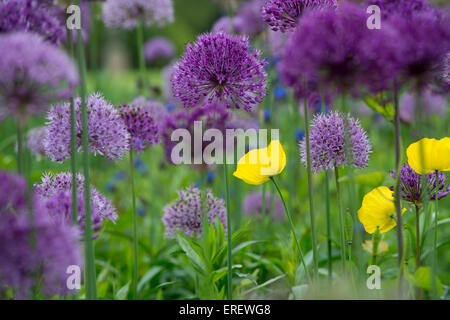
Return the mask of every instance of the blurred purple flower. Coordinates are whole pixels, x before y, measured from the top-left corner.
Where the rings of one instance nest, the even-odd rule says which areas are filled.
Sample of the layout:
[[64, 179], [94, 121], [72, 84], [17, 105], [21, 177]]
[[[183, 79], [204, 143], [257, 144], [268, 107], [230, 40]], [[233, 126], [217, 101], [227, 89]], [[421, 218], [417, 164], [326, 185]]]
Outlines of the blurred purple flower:
[[205, 102], [222, 102], [228, 107], [243, 108], [248, 111], [256, 104], [260, 103], [265, 95], [266, 84], [265, 80], [267, 76], [264, 68], [266, 64], [265, 60], [260, 60], [260, 53], [255, 50], [251, 50], [248, 39], [230, 35], [225, 33], [215, 33], [200, 35], [195, 43], [188, 44], [186, 51], [181, 60], [177, 63], [175, 72], [172, 78], [172, 88], [175, 95], [181, 99], [186, 107], [193, 107]]
[[211, 32], [213, 33], [217, 33], [222, 32], [232, 34], [230, 33], [234, 33], [233, 18], [232, 20], [229, 16], [226, 16], [222, 17], [217, 20], [212, 27]]
[[[422, 113], [428, 116], [432, 115], [436, 115], [445, 118], [448, 112], [447, 101], [445, 97], [439, 94], [435, 94], [430, 90], [425, 90], [421, 93]], [[404, 122], [408, 124], [413, 124], [416, 114], [417, 94], [410, 92], [405, 92], [402, 96], [400, 102], [400, 119]]]
[[174, 57], [175, 53], [175, 48], [172, 42], [168, 39], [164, 37], [154, 37], [147, 42], [144, 47], [144, 51], [145, 59], [149, 62], [167, 61]]
[[[95, 154], [99, 154], [111, 159], [120, 159], [129, 149], [129, 134], [127, 128], [118, 111], [99, 94], [93, 94], [87, 98], [89, 142], [89, 150]], [[63, 161], [70, 156], [70, 104], [68, 102], [52, 106], [46, 118], [48, 119], [47, 125], [48, 135], [44, 142], [47, 156], [53, 161]], [[81, 141], [82, 133], [80, 100], [78, 97], [75, 101], [77, 148], [81, 151], [82, 146]]]
[[27, 136], [27, 146], [29, 150], [33, 153], [38, 156], [45, 156], [45, 150], [44, 141], [47, 135], [47, 128], [44, 126], [40, 126], [42, 127], [37, 127], [30, 130]]
[[0, 51], [2, 55], [0, 62], [0, 108], [6, 109], [2, 113], [11, 114], [25, 123], [29, 115], [43, 113], [48, 109], [50, 103], [55, 100], [70, 97], [74, 88], [78, 83], [78, 75], [75, 66], [67, 55], [52, 45], [43, 41], [39, 35], [21, 32], [19, 33], [0, 34]]
[[242, 209], [244, 214], [245, 214], [259, 218], [270, 215], [271, 211], [271, 207], [273, 204], [273, 219], [276, 221], [285, 221], [285, 214], [283, 205], [279, 198], [274, 194], [266, 193], [265, 213], [262, 213], [262, 191], [251, 193], [245, 198]]
[[245, 2], [241, 5], [233, 19], [233, 26], [236, 33], [244, 35], [252, 36], [262, 32], [266, 26], [262, 17], [261, 14], [262, 7], [266, 0], [249, 0], [251, 1]]
[[[184, 190], [178, 190], [178, 199], [173, 203], [164, 207], [164, 214], [162, 220], [166, 228], [166, 235], [176, 235], [176, 231], [181, 232], [186, 236], [198, 236], [202, 234], [202, 213], [201, 190], [195, 187], [189, 187]], [[207, 188], [205, 202], [206, 206], [205, 210], [208, 222], [211, 223], [216, 224], [216, 217], [220, 222], [226, 231], [227, 227], [225, 203], [222, 199], [214, 197], [210, 190]]]
[[[348, 147], [351, 151], [351, 164], [356, 167], [363, 168], [367, 166], [371, 150], [371, 146], [368, 140], [367, 134], [361, 126], [358, 120], [347, 115], [347, 121], [344, 120], [344, 116], [336, 112], [331, 112], [325, 115], [321, 114], [316, 114], [313, 118], [310, 131], [311, 157], [311, 167], [313, 171], [317, 173], [323, 170], [332, 169], [335, 167], [350, 165], [346, 152]], [[306, 165], [306, 142], [304, 138], [300, 143], [301, 155], [302, 162]], [[350, 145], [346, 145], [344, 130], [345, 122], [347, 122]]]

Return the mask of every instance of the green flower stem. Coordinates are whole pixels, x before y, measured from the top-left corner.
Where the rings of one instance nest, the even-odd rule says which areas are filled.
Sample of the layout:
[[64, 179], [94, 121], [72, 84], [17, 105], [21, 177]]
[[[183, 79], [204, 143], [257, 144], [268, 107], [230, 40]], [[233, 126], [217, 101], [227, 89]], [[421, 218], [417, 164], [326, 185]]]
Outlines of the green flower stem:
[[[420, 267], [421, 261], [421, 251], [420, 232], [420, 221], [419, 210], [420, 210], [418, 205], [415, 205], [415, 212], [416, 232], [416, 270]], [[420, 287], [417, 287], [416, 292], [416, 299], [420, 299], [421, 295], [421, 291]]]
[[97, 300], [95, 258], [95, 251], [92, 236], [92, 227], [90, 189], [90, 175], [89, 152], [88, 129], [88, 113], [86, 103], [86, 79], [85, 56], [82, 38], [81, 30], [77, 28], [77, 56], [79, 72], [81, 80], [80, 88], [81, 106], [82, 137], [83, 157], [84, 188], [85, 204], [85, 228], [84, 232], [85, 252], [85, 268], [86, 290], [86, 299], [91, 300]]
[[380, 240], [380, 233], [378, 227], [377, 230], [373, 233], [372, 238], [372, 259], [370, 263], [372, 265], [376, 265], [377, 263], [377, 258], [378, 248]]
[[339, 171], [337, 166], [336, 165], [334, 169], [335, 171], [335, 180], [336, 184], [338, 208], [339, 218], [340, 238], [341, 254], [341, 258], [343, 270], [344, 272], [346, 269], [346, 260], [345, 245], [344, 224], [344, 219], [342, 209], [342, 205], [340, 188], [339, 177]]
[[231, 203], [230, 198], [229, 184], [228, 169], [226, 161], [226, 157], [225, 152], [223, 156], [224, 161], [223, 166], [223, 170], [225, 182], [226, 196], [226, 200], [227, 222], [227, 250], [228, 278], [227, 295], [229, 300], [233, 299], [232, 276], [232, 245], [231, 241], [232, 235], [232, 228], [230, 216], [230, 207]]
[[[70, 164], [71, 162], [72, 184], [72, 223], [75, 225], [77, 222], [78, 205], [77, 194], [78, 187], [77, 186], [77, 159], [76, 138], [77, 140], [76, 133], [75, 110], [73, 97], [71, 97], [70, 102], [70, 112], [71, 134], [71, 140], [70, 144], [71, 154]], [[70, 56], [73, 57], [74, 55], [74, 48], [73, 41], [72, 30], [66, 28], [67, 38], [68, 47]]]
[[17, 133], [17, 169], [19, 174], [23, 176], [24, 170], [23, 165], [24, 159], [24, 144], [24, 134], [22, 125], [18, 122], [16, 127]]
[[140, 94], [145, 94], [147, 90], [148, 85], [146, 77], [146, 67], [144, 53], [143, 49], [144, 37], [144, 23], [145, 22], [141, 21], [140, 22], [137, 29], [137, 46], [139, 63], [140, 81]]
[[296, 235], [295, 228], [292, 217], [284, 198], [278, 185], [274, 177], [270, 177], [270, 178], [275, 186], [276, 189], [283, 204], [285, 211], [287, 217], [290, 225], [292, 235], [293, 235], [296, 246], [299, 252], [300, 257], [300, 261], [305, 269], [305, 273], [308, 279], [310, 280], [310, 276], [305, 262], [304, 259], [303, 251], [302, 251], [300, 242], [298, 240]]
[[404, 246], [403, 239], [403, 234], [400, 192], [399, 187], [400, 173], [399, 169], [401, 156], [400, 151], [400, 121], [399, 110], [398, 91], [396, 83], [394, 83], [394, 107], [395, 115], [394, 119], [395, 141], [395, 165], [396, 181], [394, 191], [394, 197], [396, 213], [396, 219], [398, 224], [397, 229], [397, 236], [398, 258], [398, 264], [400, 268], [398, 283], [399, 297], [402, 298], [403, 296], [403, 269], [401, 265], [403, 260], [403, 250]]
[[132, 199], [133, 221], [133, 242], [134, 258], [133, 281], [133, 295], [135, 299], [138, 297], [137, 285], [138, 283], [138, 240], [137, 223], [136, 200], [135, 182], [134, 177], [134, 169], [133, 150], [134, 149], [130, 148], [129, 155], [130, 161], [129, 166], [130, 164], [130, 175], [131, 193]]
[[307, 165], [308, 187], [308, 191], [310, 211], [311, 235], [312, 240], [313, 260], [314, 268], [313, 268], [315, 278], [318, 274], [318, 267], [317, 244], [315, 226], [315, 219], [313, 203], [312, 178], [311, 163], [310, 146], [309, 129], [308, 104], [306, 96], [304, 102], [304, 111], [305, 131], [306, 147]]
[[435, 200], [435, 207], [434, 228], [433, 251], [432, 274], [432, 292], [433, 296], [435, 299], [439, 299], [437, 287], [436, 279], [438, 276], [437, 268], [438, 264], [438, 254], [437, 250], [438, 232], [438, 217], [439, 213], [438, 200], [438, 193], [439, 189], [438, 182], [438, 170], [435, 170], [436, 177]]

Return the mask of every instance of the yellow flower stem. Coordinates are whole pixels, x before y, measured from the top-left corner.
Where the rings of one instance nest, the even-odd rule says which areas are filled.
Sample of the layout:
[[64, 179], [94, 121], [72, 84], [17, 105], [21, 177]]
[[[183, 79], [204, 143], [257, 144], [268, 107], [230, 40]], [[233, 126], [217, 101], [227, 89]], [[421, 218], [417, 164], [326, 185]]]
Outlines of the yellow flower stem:
[[400, 156], [401, 158], [400, 149], [400, 123], [399, 110], [398, 91], [396, 82], [394, 82], [394, 108], [395, 112], [394, 121], [395, 143], [395, 165], [396, 181], [394, 191], [394, 197], [396, 213], [397, 229], [397, 240], [398, 254], [399, 276], [399, 281], [398, 294], [401, 299], [403, 295], [403, 274], [402, 270], [403, 250], [404, 245], [403, 242], [401, 204], [399, 185], [400, 179]]
[[438, 293], [437, 290], [437, 286], [436, 279], [438, 276], [437, 268], [438, 264], [437, 239], [438, 241], [438, 217], [439, 213], [438, 202], [438, 193], [439, 189], [438, 180], [438, 170], [435, 170], [435, 176], [436, 174], [435, 181], [436, 185], [435, 190], [435, 206], [434, 229], [433, 251], [432, 274], [432, 292], [433, 296], [435, 299], [439, 299]]
[[346, 259], [345, 246], [344, 225], [344, 219], [342, 209], [341, 194], [340, 190], [339, 177], [339, 171], [337, 166], [336, 165], [334, 169], [335, 171], [335, 180], [336, 184], [338, 208], [339, 218], [340, 236], [341, 258], [343, 271], [345, 272], [346, 268]]
[[293, 235], [296, 246], [299, 252], [300, 260], [305, 270], [305, 274], [310, 281], [310, 276], [306, 265], [304, 259], [303, 251], [302, 251], [300, 242], [298, 240], [296, 235], [295, 228], [291, 214], [286, 204], [285, 200], [277, 183], [274, 177], [270, 177], [271, 180], [275, 186], [276, 189], [283, 204], [285, 211], [287, 217], [290, 225], [292, 235]]
[[310, 211], [311, 234], [313, 255], [314, 277], [318, 276], [318, 264], [317, 247], [315, 225], [315, 219], [313, 201], [312, 181], [311, 158], [310, 149], [309, 126], [308, 105], [307, 96], [304, 99], [304, 111], [305, 133], [306, 148], [307, 166], [308, 188], [308, 192]]

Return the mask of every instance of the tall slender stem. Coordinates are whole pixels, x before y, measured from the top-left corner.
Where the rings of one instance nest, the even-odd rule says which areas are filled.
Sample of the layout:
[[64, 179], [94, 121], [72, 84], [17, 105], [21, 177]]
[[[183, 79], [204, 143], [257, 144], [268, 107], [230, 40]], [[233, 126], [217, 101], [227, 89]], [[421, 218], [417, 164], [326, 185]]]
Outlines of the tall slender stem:
[[395, 116], [394, 120], [395, 142], [395, 165], [396, 181], [395, 185], [394, 192], [396, 215], [397, 225], [398, 223], [397, 232], [398, 261], [399, 269], [400, 267], [398, 288], [399, 292], [399, 297], [403, 299], [403, 274], [402, 270], [403, 252], [403, 235], [402, 224], [401, 203], [399, 186], [400, 174], [399, 170], [401, 153], [400, 155], [400, 124], [399, 109], [398, 92], [397, 85], [394, 81], [394, 104]]
[[308, 187], [308, 191], [310, 211], [311, 235], [312, 240], [313, 260], [314, 268], [313, 268], [315, 278], [318, 274], [318, 267], [317, 246], [315, 226], [315, 219], [313, 202], [312, 179], [310, 147], [309, 129], [308, 102], [306, 96], [304, 99], [304, 111], [305, 131], [306, 147], [307, 165]]
[[[92, 236], [91, 204], [90, 197], [90, 177], [88, 127], [88, 113], [86, 103], [86, 77], [85, 56], [82, 38], [81, 30], [77, 28], [77, 56], [79, 72], [81, 80], [80, 88], [81, 108], [82, 135], [83, 157], [84, 188], [85, 204], [85, 228], [84, 232], [85, 250], [85, 262], [86, 284], [86, 299], [91, 300], [97, 299], [95, 260], [95, 254]], [[78, 5], [81, 3], [78, 0]]]
[[130, 148], [129, 155], [130, 161], [129, 166], [130, 164], [130, 175], [131, 193], [132, 199], [133, 221], [133, 242], [134, 258], [133, 281], [133, 295], [135, 299], [138, 297], [137, 287], [138, 279], [138, 240], [137, 223], [136, 200], [135, 184], [134, 177], [134, 169], [133, 150], [134, 149]]
[[[417, 270], [420, 266], [421, 258], [421, 254], [420, 229], [420, 225], [419, 206], [415, 204], [415, 212], [416, 232], [416, 268]], [[421, 294], [421, 290], [420, 287], [417, 287], [416, 294], [416, 299], [420, 299]]]
[[228, 278], [227, 295], [229, 300], [233, 299], [232, 276], [232, 245], [231, 240], [232, 236], [230, 211], [230, 207], [231, 203], [230, 198], [229, 183], [228, 170], [225, 153], [224, 152], [224, 157], [223, 170], [225, 182], [226, 194], [226, 200], [227, 222], [227, 250]]
[[438, 218], [439, 214], [438, 199], [439, 186], [438, 175], [438, 170], [435, 170], [435, 181], [436, 185], [435, 190], [435, 207], [434, 228], [433, 251], [432, 276], [433, 274], [432, 283], [432, 289], [433, 297], [437, 299], [439, 299], [438, 293], [437, 290], [437, 283], [438, 271], [437, 273], [438, 259], [437, 245], [438, 237]]
[[291, 231], [293, 235], [296, 246], [299, 252], [300, 257], [300, 261], [305, 269], [305, 273], [308, 279], [310, 279], [310, 276], [305, 262], [304, 259], [303, 251], [302, 251], [300, 242], [298, 240], [296, 235], [295, 228], [292, 217], [284, 198], [278, 185], [274, 177], [270, 178], [275, 186], [276, 189], [283, 204], [285, 211], [287, 217], [290, 225]]
[[[71, 153], [71, 157], [70, 161], [71, 165], [72, 181], [72, 222], [74, 225], [77, 223], [78, 205], [77, 169], [76, 156], [77, 156], [76, 141], [76, 128], [75, 111], [74, 100], [71, 96], [70, 103], [70, 107], [71, 139], [70, 145]], [[69, 53], [72, 58], [74, 55], [74, 48], [73, 41], [72, 30], [66, 28], [68, 46], [69, 48]]]
[[16, 128], [17, 132], [17, 169], [19, 174], [23, 176], [24, 171], [24, 167], [23, 169], [24, 163], [24, 135], [23, 128], [19, 121], [18, 120]]
[[140, 22], [137, 29], [137, 46], [139, 62], [140, 82], [140, 94], [145, 94], [148, 86], [146, 75], [146, 69], [144, 53], [143, 49], [144, 37], [144, 23], [145, 22], [141, 21]]
[[346, 260], [345, 245], [344, 224], [344, 219], [342, 209], [341, 194], [340, 190], [339, 175], [338, 167], [336, 165], [334, 169], [335, 171], [335, 178], [337, 194], [338, 210], [339, 216], [340, 238], [341, 254], [341, 258], [343, 270], [344, 272], [346, 268], [345, 258]]

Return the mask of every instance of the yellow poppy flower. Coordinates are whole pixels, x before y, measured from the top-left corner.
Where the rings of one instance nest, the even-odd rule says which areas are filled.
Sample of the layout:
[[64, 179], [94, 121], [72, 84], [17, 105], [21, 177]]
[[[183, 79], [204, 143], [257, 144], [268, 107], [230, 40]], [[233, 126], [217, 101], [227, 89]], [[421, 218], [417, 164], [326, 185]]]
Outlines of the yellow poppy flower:
[[[396, 222], [394, 218], [396, 213], [395, 208], [394, 199], [392, 193], [393, 193], [387, 186], [381, 186], [374, 189], [365, 195], [362, 202], [362, 205], [358, 212], [358, 217], [360, 221], [364, 226], [365, 230], [370, 234], [373, 234], [379, 227], [380, 233], [387, 232], [396, 226]], [[407, 209], [402, 209], [402, 215], [406, 210]]]
[[[424, 138], [412, 144], [408, 147], [406, 152], [407, 154], [409, 164], [412, 169], [419, 174], [427, 174], [437, 171], [450, 171], [450, 137], [446, 137], [440, 140]], [[424, 155], [420, 155], [422, 151]]]
[[242, 180], [248, 184], [257, 185], [261, 184], [269, 180], [273, 176], [280, 174], [286, 166], [286, 155], [281, 144], [278, 140], [273, 140], [267, 148], [257, 149], [253, 149], [246, 154], [238, 161], [237, 168], [233, 175], [234, 176]]

